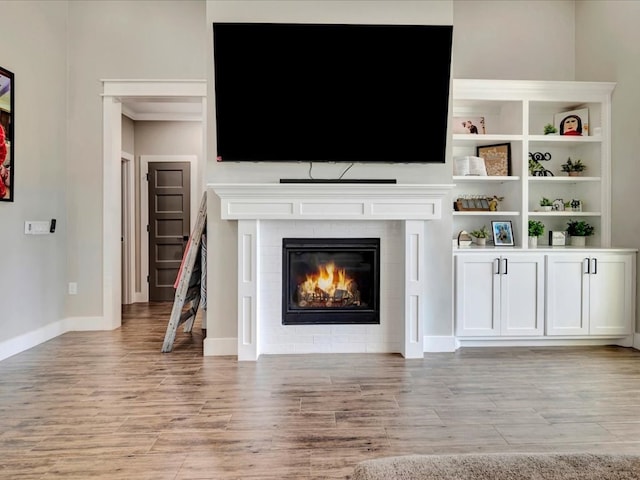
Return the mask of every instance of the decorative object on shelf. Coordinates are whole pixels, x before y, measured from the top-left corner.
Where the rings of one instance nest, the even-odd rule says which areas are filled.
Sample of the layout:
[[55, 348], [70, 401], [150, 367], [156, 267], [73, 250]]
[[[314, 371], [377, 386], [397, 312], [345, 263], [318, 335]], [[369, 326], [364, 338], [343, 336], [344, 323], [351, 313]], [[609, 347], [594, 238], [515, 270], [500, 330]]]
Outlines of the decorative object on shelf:
[[487, 176], [484, 159], [480, 157], [472, 156], [458, 156], [453, 158], [453, 171], [455, 176]]
[[474, 230], [470, 232], [470, 235], [475, 238], [474, 243], [480, 246], [486, 245], [486, 241], [490, 234], [489, 230], [484, 224], [480, 229]]
[[511, 175], [511, 143], [506, 143], [504, 144], [500, 144], [480, 146], [476, 147], [476, 156], [481, 157], [484, 159], [487, 175], [492, 176], [507, 176]]
[[549, 231], [549, 246], [566, 246], [567, 231]]
[[461, 231], [460, 231], [457, 237], [457, 242], [458, 246], [470, 246], [472, 242], [472, 238], [469, 234], [469, 233], [464, 230], [463, 230]]
[[457, 198], [454, 204], [454, 211], [490, 211], [490, 206], [489, 197], [483, 196], [467, 196], [463, 195], [463, 196]]
[[512, 221], [491, 221], [494, 244], [496, 246], [514, 246], [515, 244], [512, 226]]
[[15, 91], [14, 80], [14, 74], [0, 66], [0, 201], [14, 202], [14, 196], [14, 146], [13, 123]]
[[499, 202], [500, 202], [505, 198], [503, 197], [498, 197], [494, 195], [493, 197], [489, 198], [487, 198], [489, 203], [489, 210], [492, 211], [497, 211], [498, 209]]
[[582, 212], [582, 200], [572, 199], [570, 203], [571, 210], [574, 212]]
[[544, 225], [541, 221], [535, 220], [528, 220], [528, 236], [529, 234], [528, 242], [529, 248], [533, 248], [537, 247], [537, 243], [538, 237], [544, 233]]
[[544, 197], [543, 196], [539, 203], [542, 208], [543, 211], [551, 211], [553, 208], [553, 203], [548, 198]]
[[558, 133], [558, 129], [553, 125], [549, 123], [544, 126], [544, 135], [556, 134]]
[[558, 198], [553, 201], [552, 206], [552, 210], [557, 211], [565, 211], [565, 203], [563, 199]]
[[558, 113], [559, 114], [554, 115], [554, 122], [555, 126], [558, 130], [560, 135], [571, 136], [589, 136], [589, 121], [588, 108], [576, 110]]
[[543, 152], [529, 152], [528, 168], [530, 176], [555, 176], [551, 171], [544, 168], [540, 162], [543, 161], [547, 161], [551, 160], [552, 156], [549, 152], [541, 153]]
[[453, 117], [453, 134], [486, 134], [485, 121], [484, 117]]
[[570, 220], [567, 224], [567, 232], [570, 237], [570, 244], [573, 246], [585, 246], [586, 242], [586, 237], [593, 235], [594, 231], [594, 227], [583, 220]]
[[567, 172], [569, 176], [580, 176], [583, 171], [587, 168], [581, 161], [580, 159], [576, 160], [575, 162], [569, 157], [566, 163], [562, 164], [561, 167], [563, 172]]

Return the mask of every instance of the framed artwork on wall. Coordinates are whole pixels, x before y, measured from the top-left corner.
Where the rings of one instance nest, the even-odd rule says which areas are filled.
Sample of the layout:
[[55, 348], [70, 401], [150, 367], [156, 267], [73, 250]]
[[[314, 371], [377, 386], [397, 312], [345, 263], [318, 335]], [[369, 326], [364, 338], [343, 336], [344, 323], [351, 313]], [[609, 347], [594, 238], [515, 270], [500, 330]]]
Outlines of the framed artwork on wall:
[[14, 155], [14, 102], [15, 95], [14, 74], [0, 66], [0, 201], [5, 201], [12, 202], [14, 199], [15, 170]]

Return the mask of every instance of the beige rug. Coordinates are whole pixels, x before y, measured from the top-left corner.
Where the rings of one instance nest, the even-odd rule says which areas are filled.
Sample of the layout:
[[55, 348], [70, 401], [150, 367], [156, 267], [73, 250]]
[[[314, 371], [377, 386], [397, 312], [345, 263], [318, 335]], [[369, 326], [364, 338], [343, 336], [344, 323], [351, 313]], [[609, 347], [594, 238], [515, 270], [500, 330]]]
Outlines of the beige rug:
[[360, 462], [355, 468], [352, 480], [513, 480], [640, 480], [640, 455], [550, 454], [470, 454], [468, 455], [413, 455], [382, 458]]

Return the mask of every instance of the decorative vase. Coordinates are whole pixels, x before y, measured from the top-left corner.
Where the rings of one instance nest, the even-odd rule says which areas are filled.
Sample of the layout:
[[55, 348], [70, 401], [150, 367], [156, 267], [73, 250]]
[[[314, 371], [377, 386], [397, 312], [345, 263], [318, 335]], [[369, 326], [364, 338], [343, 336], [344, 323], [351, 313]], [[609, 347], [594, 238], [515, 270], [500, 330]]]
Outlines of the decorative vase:
[[537, 243], [538, 237], [536, 236], [529, 236], [528, 239], [528, 244], [529, 248], [535, 248], [537, 247]]
[[486, 238], [475, 238], [475, 239], [474, 243], [479, 246], [485, 246], [486, 244]]
[[584, 247], [586, 243], [586, 237], [584, 236], [571, 236], [570, 239], [570, 245], [573, 246]]
[[541, 206], [542, 210], [548, 212], [552, 210], [552, 206]]

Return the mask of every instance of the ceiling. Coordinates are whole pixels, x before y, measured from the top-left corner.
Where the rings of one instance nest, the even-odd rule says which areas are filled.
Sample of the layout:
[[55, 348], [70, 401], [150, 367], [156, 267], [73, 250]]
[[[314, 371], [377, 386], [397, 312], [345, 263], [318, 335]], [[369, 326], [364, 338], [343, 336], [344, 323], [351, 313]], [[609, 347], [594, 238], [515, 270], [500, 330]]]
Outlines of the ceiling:
[[122, 102], [122, 114], [128, 117], [135, 121], [201, 121], [203, 116], [202, 97], [141, 97], [131, 98], [129, 97]]

